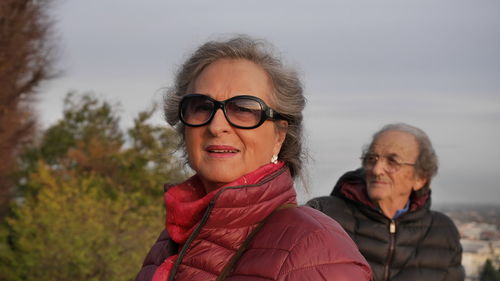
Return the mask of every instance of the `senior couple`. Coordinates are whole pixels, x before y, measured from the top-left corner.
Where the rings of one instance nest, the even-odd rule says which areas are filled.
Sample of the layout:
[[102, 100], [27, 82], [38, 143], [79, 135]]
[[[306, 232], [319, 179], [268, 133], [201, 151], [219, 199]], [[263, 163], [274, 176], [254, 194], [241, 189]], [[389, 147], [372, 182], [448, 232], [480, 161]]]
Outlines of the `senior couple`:
[[193, 280], [285, 280], [294, 281], [337, 280], [406, 280], [464, 280], [458, 232], [450, 219], [444, 215], [430, 210], [430, 183], [438, 168], [437, 159], [429, 139], [423, 131], [406, 124], [389, 124], [374, 135], [371, 144], [363, 151], [360, 169], [344, 174], [336, 184], [330, 196], [313, 199], [304, 206], [297, 206], [294, 180], [301, 177], [305, 155], [302, 136], [305, 100], [301, 83], [296, 72], [286, 66], [265, 42], [244, 36], [236, 36], [228, 40], [207, 42], [198, 48], [181, 67], [165, 99], [165, 114], [168, 123], [176, 128], [181, 137], [186, 162], [196, 174], [184, 182], [165, 186], [166, 219], [165, 228], [149, 252], [137, 277], [137, 281]]

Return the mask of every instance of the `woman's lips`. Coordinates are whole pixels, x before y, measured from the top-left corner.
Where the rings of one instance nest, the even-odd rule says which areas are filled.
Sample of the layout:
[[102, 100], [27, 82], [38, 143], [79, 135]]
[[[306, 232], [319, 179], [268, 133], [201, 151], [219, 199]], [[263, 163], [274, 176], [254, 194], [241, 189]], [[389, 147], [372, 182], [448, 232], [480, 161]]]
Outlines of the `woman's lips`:
[[234, 147], [225, 145], [210, 145], [205, 147], [205, 151], [212, 157], [222, 158], [235, 156], [234, 155], [239, 152], [240, 152], [240, 150]]

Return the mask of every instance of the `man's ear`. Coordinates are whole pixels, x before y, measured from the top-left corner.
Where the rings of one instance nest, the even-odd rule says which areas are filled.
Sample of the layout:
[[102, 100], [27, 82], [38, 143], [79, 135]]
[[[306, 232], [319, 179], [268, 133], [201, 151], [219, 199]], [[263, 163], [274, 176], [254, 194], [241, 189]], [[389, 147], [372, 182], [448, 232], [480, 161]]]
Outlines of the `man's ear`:
[[424, 187], [427, 184], [428, 180], [429, 179], [416, 175], [416, 177], [413, 188], [414, 191], [417, 191]]

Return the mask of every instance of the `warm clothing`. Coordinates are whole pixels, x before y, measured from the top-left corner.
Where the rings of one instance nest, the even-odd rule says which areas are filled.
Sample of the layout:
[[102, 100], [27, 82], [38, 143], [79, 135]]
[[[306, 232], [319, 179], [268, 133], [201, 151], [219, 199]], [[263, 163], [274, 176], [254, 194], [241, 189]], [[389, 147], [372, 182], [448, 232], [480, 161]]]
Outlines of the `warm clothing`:
[[370, 201], [366, 191], [366, 186], [362, 170], [357, 170], [345, 174], [340, 178], [330, 196], [313, 199], [306, 204], [319, 210], [333, 218], [341, 224], [358, 246], [361, 252], [368, 261], [372, 268], [375, 281], [457, 281], [464, 280], [464, 271], [461, 265], [461, 258], [462, 250], [459, 239], [459, 234], [453, 222], [444, 214], [430, 210], [430, 189], [426, 188], [414, 193], [410, 196], [409, 210], [395, 219], [389, 219]]
[[[276, 209], [285, 204], [295, 203], [296, 197], [290, 172], [285, 165], [277, 170], [271, 168], [274, 164], [264, 166], [251, 174], [262, 173], [262, 169], [266, 170], [263, 177], [257, 179], [246, 176], [217, 190], [200, 220], [192, 230], [184, 244], [176, 243], [168, 232], [169, 226], [162, 233], [146, 258], [143, 266], [135, 281], [151, 281], [155, 273], [167, 258], [176, 255], [175, 263], [170, 270], [170, 274], [176, 277], [172, 280], [215, 280], [252, 230]], [[303, 206], [283, 209], [275, 212], [265, 222], [253, 238], [232, 269], [226, 280], [298, 280], [304, 281], [331, 280], [369, 280], [371, 275], [368, 265], [357, 249], [354, 243], [338, 224], [323, 214], [311, 208]], [[181, 189], [187, 186], [199, 188], [195, 177], [174, 188]], [[189, 223], [182, 228], [189, 229]]]

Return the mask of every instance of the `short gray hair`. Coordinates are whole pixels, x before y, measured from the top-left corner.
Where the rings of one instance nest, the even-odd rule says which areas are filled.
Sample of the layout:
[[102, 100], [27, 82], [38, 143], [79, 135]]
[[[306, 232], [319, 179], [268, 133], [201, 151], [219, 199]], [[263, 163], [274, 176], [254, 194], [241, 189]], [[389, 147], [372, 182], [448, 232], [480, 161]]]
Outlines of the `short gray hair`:
[[273, 92], [270, 97], [273, 108], [284, 116], [288, 122], [288, 127], [284, 143], [279, 154], [278, 159], [285, 162], [289, 167], [293, 177], [300, 176], [302, 171], [302, 167], [307, 155], [303, 147], [303, 110], [306, 102], [303, 92], [302, 84], [296, 71], [284, 66], [280, 58], [275, 54], [271, 45], [263, 40], [257, 40], [245, 35], [238, 35], [227, 40], [209, 41], [199, 47], [182, 65], [176, 75], [174, 85], [168, 89], [164, 99], [164, 110], [166, 121], [177, 129], [181, 136], [180, 146], [185, 150], [184, 125], [179, 121], [178, 110], [180, 101], [187, 92], [191, 84], [208, 65], [220, 59], [244, 59], [252, 62], [263, 68], [272, 82]]
[[392, 124], [388, 124], [384, 126], [378, 131], [373, 135], [372, 140], [369, 146], [364, 149], [363, 154], [364, 156], [368, 151], [368, 150], [376, 139], [382, 134], [388, 131], [398, 131], [402, 132], [407, 133], [415, 137], [419, 147], [419, 154], [417, 158], [415, 168], [417, 175], [423, 178], [427, 179], [426, 187], [430, 186], [431, 179], [437, 174], [439, 165], [437, 156], [430, 140], [427, 134], [422, 130], [416, 127], [403, 123], [394, 123]]

